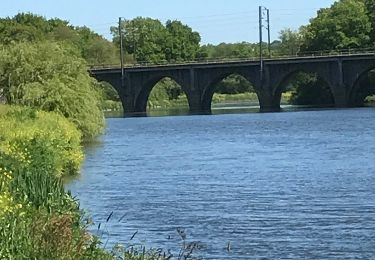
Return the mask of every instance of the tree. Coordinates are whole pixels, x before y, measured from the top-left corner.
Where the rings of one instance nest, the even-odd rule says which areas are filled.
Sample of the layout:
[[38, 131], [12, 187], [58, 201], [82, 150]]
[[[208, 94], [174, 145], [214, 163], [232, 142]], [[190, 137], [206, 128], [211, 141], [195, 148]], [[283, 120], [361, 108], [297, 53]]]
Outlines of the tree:
[[[123, 21], [121, 25], [121, 29], [123, 32], [123, 47], [126, 52], [133, 55], [137, 62], [146, 62], [157, 63], [162, 61], [166, 59], [164, 51], [164, 43], [166, 38], [167, 32], [165, 28], [159, 20], [148, 18], [139, 17], [132, 20], [127, 20]], [[119, 41], [120, 41], [117, 27], [111, 27], [111, 31], [113, 35], [113, 42], [117, 46], [119, 46]]]
[[370, 42], [371, 23], [370, 22], [365, 5], [362, 1], [354, 0], [342, 0], [335, 3], [329, 8], [318, 10], [318, 16], [310, 21], [310, 24], [302, 28], [302, 32], [304, 39], [304, 43], [302, 47], [303, 51], [309, 51], [332, 50], [352, 48], [363, 48], [369, 46]]
[[200, 48], [200, 42], [201, 38], [199, 33], [195, 32], [188, 26], [183, 24], [179, 21], [170, 21], [170, 20], [166, 22], [167, 38], [165, 49], [166, 59], [169, 61], [188, 61], [194, 60], [197, 58]]
[[233, 74], [223, 79], [220, 83], [219, 82], [215, 88], [215, 92], [222, 94], [236, 94], [248, 92], [254, 92], [254, 90], [252, 84], [247, 80], [243, 77], [237, 74]]
[[321, 78], [316, 75], [301, 72], [294, 77], [290, 83], [289, 90], [293, 91], [292, 92], [291, 103], [297, 105], [330, 105], [334, 104], [333, 97], [329, 87], [325, 81]]
[[11, 18], [0, 19], [0, 43], [7, 45], [9, 44], [21, 42], [36, 42], [48, 40], [51, 41], [64, 42], [65, 45], [69, 44], [80, 50], [80, 55], [86, 59], [91, 64], [114, 64], [118, 59], [116, 54], [117, 50], [113, 44], [99, 35], [95, 33], [86, 27], [76, 27], [69, 25], [68, 21], [61, 20], [56, 18], [48, 20], [44, 17], [28, 13], [21, 13]]
[[[121, 27], [123, 35], [123, 46], [125, 53], [133, 55], [133, 60], [140, 63], [144, 62], [149, 63], [158, 63], [168, 61], [182, 61], [193, 60], [206, 57], [205, 53], [200, 48], [200, 41], [201, 39], [199, 33], [195, 32], [189, 27], [183, 24], [179, 21], [167, 21], [166, 25], [163, 25], [159, 20], [148, 18], [139, 17], [132, 20], [126, 20], [122, 22]], [[119, 45], [119, 35], [117, 27], [111, 27], [111, 31], [113, 35], [113, 41], [117, 47]]]
[[96, 81], [87, 73], [87, 64], [83, 59], [79, 57], [79, 51], [69, 45], [60, 44], [48, 42], [41, 42], [37, 43], [24, 43], [12, 44], [8, 46], [0, 46], [0, 88], [4, 94], [9, 104], [15, 104], [26, 105], [46, 111], [54, 111], [59, 113], [67, 118], [75, 124], [83, 133], [86, 138], [90, 138], [100, 133], [104, 123], [102, 112], [100, 108], [101, 102], [100, 96], [96, 86]]
[[88, 63], [93, 65], [108, 64], [119, 64], [118, 52], [116, 46], [111, 42], [105, 39], [101, 36], [93, 32], [87, 27], [75, 27], [75, 30], [80, 37], [78, 45], [82, 52], [82, 56]]
[[282, 30], [279, 34], [280, 43], [277, 47], [277, 50], [278, 54], [283, 55], [296, 55], [300, 50], [300, 46], [301, 48], [303, 38], [302, 37], [301, 33], [298, 31], [294, 31], [289, 28]]
[[209, 60], [210, 59], [224, 59], [243, 58], [247, 58], [258, 57], [259, 55], [259, 49], [258, 44], [254, 44], [245, 42], [240, 42], [242, 43], [220, 43], [220, 44], [215, 46], [215, 45], [210, 44], [203, 46], [202, 47], [208, 55]]
[[366, 8], [366, 13], [368, 17], [371, 24], [371, 28], [370, 37], [372, 43], [372, 47], [374, 46], [375, 36], [375, 0], [361, 0], [364, 4]]

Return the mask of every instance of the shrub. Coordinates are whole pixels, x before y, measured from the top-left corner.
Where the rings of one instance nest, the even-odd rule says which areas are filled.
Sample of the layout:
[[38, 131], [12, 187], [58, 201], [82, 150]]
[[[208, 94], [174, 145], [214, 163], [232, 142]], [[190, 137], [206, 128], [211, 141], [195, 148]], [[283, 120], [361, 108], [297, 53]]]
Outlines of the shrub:
[[56, 113], [50, 113], [37, 111], [30, 108], [0, 105], [0, 259], [110, 259], [110, 255], [100, 249], [98, 241], [88, 234], [82, 220], [82, 216], [77, 203], [69, 193], [65, 192], [61, 177], [64, 175], [77, 173], [83, 157], [81, 147], [81, 134], [71, 122]]
[[12, 44], [8, 46], [0, 46], [0, 89], [9, 104], [24, 105], [28, 106], [48, 112], [53, 111], [67, 118], [77, 126], [82, 132], [84, 137], [90, 139], [101, 133], [104, 125], [104, 118], [101, 108], [101, 99], [99, 90], [96, 81], [88, 74], [86, 62], [80, 57], [76, 49], [66, 44], [49, 42], [39, 42], [37, 43], [22, 43]]
[[71, 122], [57, 114], [38, 111], [29, 108], [13, 107], [8, 107], [0, 106], [0, 121], [0, 165], [14, 171], [26, 171], [32, 174], [46, 172], [55, 176], [71, 175], [78, 173], [83, 156], [81, 145], [81, 134]]

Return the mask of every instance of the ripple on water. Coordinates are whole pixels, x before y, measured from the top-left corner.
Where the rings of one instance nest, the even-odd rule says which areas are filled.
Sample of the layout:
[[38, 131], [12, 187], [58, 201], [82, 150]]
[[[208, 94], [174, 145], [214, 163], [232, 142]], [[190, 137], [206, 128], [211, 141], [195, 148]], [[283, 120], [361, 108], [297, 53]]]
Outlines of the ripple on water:
[[[67, 186], [81, 200], [81, 205], [92, 213], [95, 222], [105, 222], [110, 212], [114, 211], [111, 221], [105, 224], [106, 233], [102, 237], [109, 237], [109, 245], [118, 242], [127, 243], [135, 231], [139, 231], [134, 240], [138, 243], [177, 250], [180, 241], [175, 228], [185, 227], [189, 239], [201, 241], [205, 246], [201, 254], [205, 259], [236, 259], [265, 258], [300, 259], [375, 258], [375, 159], [375, 109], [340, 110], [264, 114], [116, 119], [107, 119], [107, 130], [100, 145], [87, 149], [82, 176]], [[231, 242], [231, 252], [226, 251], [227, 243]]]

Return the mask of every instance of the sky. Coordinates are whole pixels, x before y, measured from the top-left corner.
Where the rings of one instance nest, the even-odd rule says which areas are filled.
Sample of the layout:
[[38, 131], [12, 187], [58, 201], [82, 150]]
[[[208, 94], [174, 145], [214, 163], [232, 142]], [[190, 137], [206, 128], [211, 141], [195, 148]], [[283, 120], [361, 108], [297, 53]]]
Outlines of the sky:
[[188, 25], [201, 34], [203, 44], [218, 44], [222, 42], [257, 42], [259, 38], [258, 23], [258, 6], [264, 6], [270, 10], [271, 41], [278, 39], [280, 30], [287, 28], [297, 29], [301, 26], [308, 24], [310, 18], [315, 17], [318, 9], [331, 6], [335, 1], [331, 0], [187, 0], [183, 1], [178, 0], [69, 0], [1, 0], [0, 17], [10, 17], [20, 12], [29, 12], [41, 15], [47, 18], [60, 18], [68, 21], [75, 26], [87, 26], [108, 39], [112, 39], [109, 30], [109, 26], [115, 26], [119, 17], [130, 19], [140, 16], [158, 19], [164, 22], [168, 20], [179, 20]]

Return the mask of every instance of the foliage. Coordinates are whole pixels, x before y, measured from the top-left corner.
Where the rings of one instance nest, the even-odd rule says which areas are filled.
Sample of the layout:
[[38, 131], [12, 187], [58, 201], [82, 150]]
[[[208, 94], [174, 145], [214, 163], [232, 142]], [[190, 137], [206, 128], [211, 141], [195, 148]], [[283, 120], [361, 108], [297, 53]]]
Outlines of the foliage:
[[167, 36], [167, 42], [165, 48], [165, 55], [167, 61], [180, 61], [193, 60], [204, 57], [204, 54], [200, 52], [200, 42], [201, 38], [198, 32], [194, 32], [189, 26], [183, 24], [179, 21], [172, 21], [168, 20], [166, 24]]
[[31, 174], [36, 174], [39, 172], [48, 172], [56, 176], [70, 175], [78, 173], [83, 156], [80, 145], [81, 139], [81, 134], [72, 123], [57, 114], [38, 111], [33, 110], [29, 108], [13, 107], [1, 105], [0, 110], [3, 111], [0, 115], [0, 165], [14, 172], [26, 170]]
[[370, 42], [371, 23], [367, 13], [366, 7], [362, 1], [354, 0], [342, 0], [334, 3], [330, 8], [322, 9], [318, 12], [318, 16], [310, 21], [310, 24], [302, 28], [304, 43], [302, 47], [303, 51], [313, 51], [339, 49], [358, 48], [364, 48], [369, 46]]
[[375, 35], [375, 1], [373, 0], [361, 0], [364, 4], [366, 8], [366, 13], [368, 17], [371, 24], [370, 39], [371, 43], [371, 47], [374, 47]]
[[253, 86], [252, 85], [248, 80], [241, 76], [237, 74], [232, 74], [224, 79], [216, 85], [215, 90], [216, 93], [225, 94], [236, 94], [248, 92], [254, 92]]
[[[176, 61], [193, 60], [205, 55], [200, 50], [200, 36], [198, 32], [193, 32], [191, 28], [178, 21], [167, 21], [166, 25], [163, 25], [159, 20], [148, 18], [138, 17], [132, 20], [126, 20], [122, 22], [121, 27], [123, 35], [123, 47], [126, 53], [133, 55], [133, 61], [137, 61], [139, 63], [159, 63], [165, 61]], [[120, 41], [117, 27], [111, 27], [111, 31], [113, 35], [113, 42], [118, 46]]]
[[0, 88], [4, 93], [8, 103], [13, 104], [26, 105], [46, 111], [54, 111], [66, 117], [78, 127], [82, 132], [85, 138], [91, 138], [100, 133], [103, 127], [104, 122], [102, 113], [100, 109], [100, 96], [96, 86], [95, 80], [88, 75], [86, 63], [76, 55], [75, 49], [61, 44], [45, 42], [31, 44], [27, 43], [12, 44], [6, 47], [4, 46], [0, 47]]
[[366, 97], [365, 103], [366, 102], [368, 104], [375, 104], [375, 95], [373, 95]]
[[207, 54], [207, 58], [210, 59], [225, 59], [244, 58], [259, 57], [259, 45], [257, 44], [250, 43], [244, 42], [240, 42], [242, 43], [219, 43], [221, 44], [214, 46], [216, 45], [209, 44], [202, 46], [202, 48]]
[[290, 103], [297, 105], [330, 105], [334, 104], [333, 96], [329, 87], [325, 81], [319, 77], [313, 74], [302, 73], [298, 73], [293, 79], [290, 83], [289, 89], [292, 90], [292, 95], [290, 99]]
[[80, 37], [78, 46], [81, 50], [82, 56], [86, 60], [88, 64], [98, 65], [99, 64], [119, 64], [118, 51], [115, 45], [97, 34], [93, 33], [89, 28], [85, 27], [76, 27], [75, 30]]
[[283, 30], [279, 33], [280, 44], [277, 49], [278, 55], [295, 55], [299, 53], [301, 44], [303, 39], [301, 34], [299, 31], [295, 31], [288, 28]]
[[110, 111], [121, 111], [123, 110], [122, 103], [119, 101], [107, 100], [103, 100], [102, 105], [102, 110], [107, 112]]
[[213, 96], [212, 102], [215, 104], [220, 103], [237, 102], [241, 101], [242, 102], [249, 102], [258, 103], [258, 98], [256, 93], [249, 93], [229, 94], [221, 94], [215, 93]]
[[101, 95], [103, 98], [105, 100], [120, 101], [120, 98], [117, 92], [114, 88], [113, 86], [106, 82], [99, 82], [98, 85], [100, 92], [101, 90]]
[[80, 132], [65, 118], [55, 113], [40, 112], [30, 108], [5, 105], [0, 105], [0, 259], [101, 259], [164, 259], [150, 250], [144, 250], [143, 254], [126, 250], [109, 253], [103, 250], [98, 239], [87, 232], [88, 221], [80, 210], [76, 201], [64, 190], [61, 175], [76, 174], [83, 157], [80, 145]]
[[114, 45], [101, 36], [95, 33], [86, 27], [75, 27], [68, 24], [70, 22], [55, 18], [47, 20], [46, 18], [29, 13], [20, 13], [12, 17], [0, 19], [0, 43], [7, 45], [14, 43], [25, 42], [53, 41], [60, 42], [71, 45], [78, 50], [79, 55], [86, 59], [87, 62], [91, 64], [110, 64], [117, 63], [117, 51]]
[[164, 78], [155, 85], [150, 94], [148, 101], [148, 108], [166, 108], [176, 106], [182, 106], [187, 107], [188, 105], [186, 96], [180, 86], [173, 80], [169, 78]]
[[[133, 55], [134, 59], [138, 62], [149, 62], [156, 63], [165, 60], [165, 54], [163, 51], [165, 40], [167, 33], [164, 26], [160, 21], [155, 19], [138, 17], [132, 20], [126, 20], [122, 22], [121, 27], [123, 31], [123, 46], [126, 52]], [[111, 31], [113, 35], [113, 41], [118, 47], [120, 42], [117, 27], [111, 27]]]
[[92, 255], [107, 255], [100, 250], [85, 230], [81, 220], [81, 216], [78, 206], [71, 196], [65, 192], [60, 176], [77, 173], [83, 157], [80, 142], [80, 133], [73, 124], [63, 117], [54, 113], [39, 112], [32, 109], [1, 105], [0, 110], [0, 226], [0, 259], [92, 259]]

